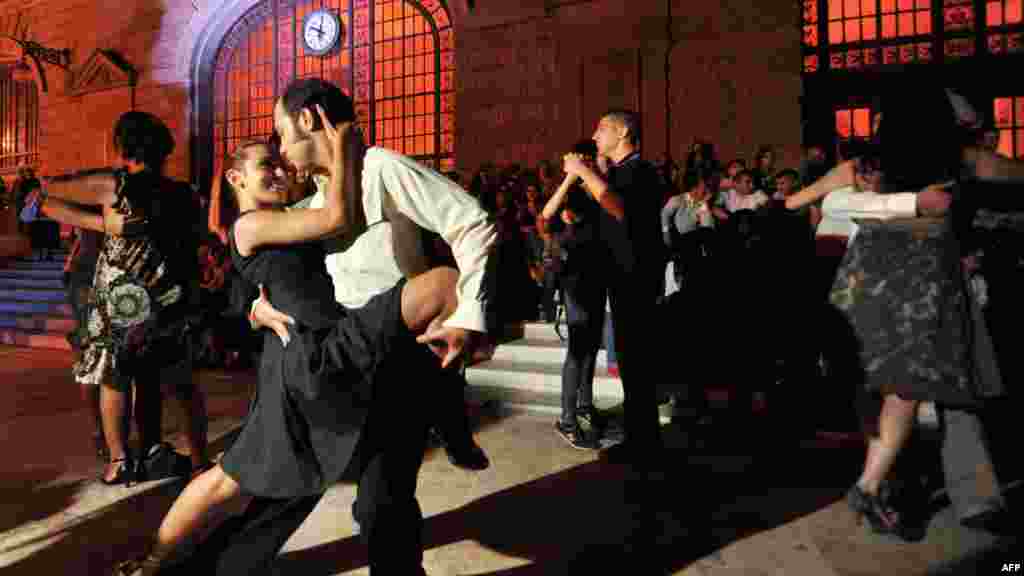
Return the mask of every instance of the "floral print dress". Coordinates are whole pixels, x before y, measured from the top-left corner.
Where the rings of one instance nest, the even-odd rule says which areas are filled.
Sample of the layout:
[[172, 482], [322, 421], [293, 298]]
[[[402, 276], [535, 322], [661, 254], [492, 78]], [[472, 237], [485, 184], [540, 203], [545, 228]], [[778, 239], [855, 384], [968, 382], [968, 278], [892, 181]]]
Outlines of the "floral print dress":
[[[97, 261], [93, 287], [83, 333], [81, 358], [74, 364], [73, 373], [77, 383], [87, 385], [104, 384], [123, 389], [129, 385], [138, 367], [157, 368], [175, 363], [184, 358], [186, 321], [164, 312], [171, 306], [184, 300], [185, 292], [181, 284], [170, 274], [165, 257], [159, 251], [153, 238], [143, 233], [130, 236], [106, 235]], [[163, 193], [151, 174], [132, 174], [120, 169], [116, 174], [116, 199], [112, 209], [125, 216], [126, 224], [144, 224], [147, 216], [131, 199], [142, 195]]]

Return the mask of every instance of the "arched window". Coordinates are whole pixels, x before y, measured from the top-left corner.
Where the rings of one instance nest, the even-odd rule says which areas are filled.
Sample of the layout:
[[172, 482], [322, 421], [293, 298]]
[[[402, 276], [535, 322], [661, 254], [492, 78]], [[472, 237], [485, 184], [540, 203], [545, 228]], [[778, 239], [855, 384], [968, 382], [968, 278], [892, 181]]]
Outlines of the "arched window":
[[36, 84], [32, 81], [21, 81], [11, 78], [8, 71], [8, 77], [0, 81], [0, 171], [11, 171], [22, 165], [34, 165], [38, 164], [39, 104]]
[[[336, 84], [355, 99], [358, 121], [372, 144], [388, 147], [443, 171], [454, 169], [454, 89], [455, 60], [453, 31], [446, 5], [439, 0], [262, 0], [229, 29], [218, 51], [213, 69], [213, 114], [212, 131], [214, 157], [222, 157], [243, 140], [267, 138], [273, 130], [273, 103], [293, 79], [318, 76]], [[318, 9], [330, 9], [339, 16], [344, 30], [339, 49], [323, 57], [305, 53], [301, 32], [304, 15]]]

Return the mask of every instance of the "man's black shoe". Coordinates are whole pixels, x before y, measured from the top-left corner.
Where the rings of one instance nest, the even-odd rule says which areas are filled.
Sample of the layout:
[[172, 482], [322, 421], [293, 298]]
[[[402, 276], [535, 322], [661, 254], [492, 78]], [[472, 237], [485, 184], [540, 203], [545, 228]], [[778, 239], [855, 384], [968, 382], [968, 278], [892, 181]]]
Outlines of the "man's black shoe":
[[176, 452], [170, 444], [165, 442], [152, 446], [146, 456], [138, 461], [136, 472], [138, 481], [151, 481], [177, 477], [190, 477], [192, 469], [190, 459], [186, 456]]
[[445, 447], [448, 458], [451, 464], [460, 468], [472, 471], [480, 471], [489, 468], [490, 464], [488, 457], [481, 447], [471, 440], [466, 445], [456, 448], [451, 445], [446, 445]]

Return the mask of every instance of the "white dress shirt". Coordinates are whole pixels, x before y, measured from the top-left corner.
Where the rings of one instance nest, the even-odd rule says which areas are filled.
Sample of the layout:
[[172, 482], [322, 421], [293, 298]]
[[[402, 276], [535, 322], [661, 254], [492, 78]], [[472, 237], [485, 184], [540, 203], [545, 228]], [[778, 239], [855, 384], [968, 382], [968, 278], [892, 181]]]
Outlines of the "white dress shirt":
[[[452, 249], [460, 274], [456, 287], [458, 302], [456, 310], [443, 325], [482, 332], [486, 331], [484, 303], [481, 299], [485, 267], [497, 237], [496, 229], [476, 200], [455, 183], [434, 170], [402, 155], [381, 147], [370, 147], [364, 158], [362, 178], [363, 203], [368, 229], [343, 251], [331, 253], [326, 257], [327, 269], [334, 283], [336, 299], [345, 306], [355, 309], [364, 305], [373, 297], [393, 287], [403, 276], [398, 260], [417, 259], [421, 254], [396, 251], [391, 222], [386, 221], [385, 206], [388, 198], [395, 211], [407, 217], [419, 227], [439, 234]], [[311, 209], [323, 207], [327, 177], [314, 177], [317, 191], [308, 204]]]
[[755, 191], [748, 195], [744, 196], [734, 189], [730, 189], [725, 196], [725, 202], [726, 210], [730, 213], [735, 212], [742, 209], [755, 210], [768, 203], [770, 199], [765, 193], [759, 190]]
[[880, 194], [868, 191], [858, 192], [852, 185], [831, 191], [824, 199], [822, 206], [822, 218], [815, 233], [820, 236], [827, 235], [846, 236], [851, 243], [859, 229], [853, 219], [877, 219], [886, 220], [896, 218], [912, 218], [916, 216], [917, 208], [917, 193], [907, 193]]

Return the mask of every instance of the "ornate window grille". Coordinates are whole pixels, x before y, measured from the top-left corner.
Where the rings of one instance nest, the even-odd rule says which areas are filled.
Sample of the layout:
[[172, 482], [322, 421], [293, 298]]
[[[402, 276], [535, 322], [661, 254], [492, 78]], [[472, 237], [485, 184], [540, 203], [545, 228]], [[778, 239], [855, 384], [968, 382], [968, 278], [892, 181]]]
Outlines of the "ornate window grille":
[[[214, 106], [213, 127], [214, 157], [223, 157], [244, 140], [267, 138], [273, 131], [273, 103], [293, 79], [319, 76], [336, 84], [355, 99], [358, 121], [372, 144], [388, 147], [443, 171], [454, 169], [455, 58], [454, 33], [446, 4], [439, 0], [265, 0], [246, 13], [227, 33], [217, 54], [213, 75]], [[324, 57], [305, 54], [300, 31], [305, 14], [322, 8], [332, 10], [341, 18], [344, 32], [339, 49]]]
[[39, 160], [38, 142], [39, 138], [39, 108], [38, 91], [34, 82], [17, 81], [9, 78], [0, 81], [0, 172], [12, 171], [23, 165], [37, 165]]

